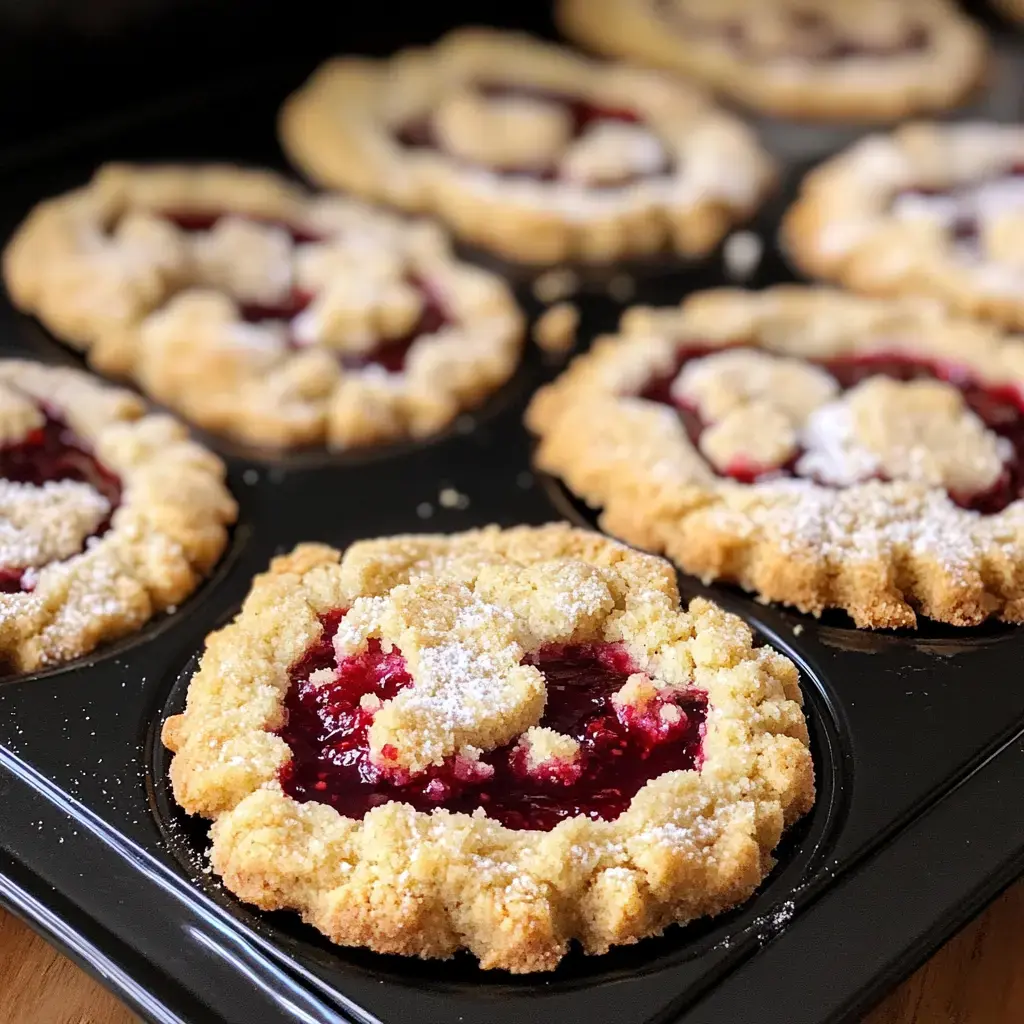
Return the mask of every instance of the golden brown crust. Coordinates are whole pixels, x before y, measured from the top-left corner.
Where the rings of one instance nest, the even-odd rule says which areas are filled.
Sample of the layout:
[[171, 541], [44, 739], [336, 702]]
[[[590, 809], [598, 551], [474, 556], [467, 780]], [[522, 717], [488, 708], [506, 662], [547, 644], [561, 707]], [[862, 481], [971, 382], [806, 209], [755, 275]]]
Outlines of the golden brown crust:
[[974, 625], [991, 616], [1024, 621], [1024, 501], [1017, 499], [996, 515], [984, 515], [955, 506], [944, 490], [908, 479], [856, 483], [839, 491], [804, 479], [767, 480], [749, 485], [715, 475], [690, 441], [674, 408], [633, 397], [649, 379], [672, 372], [679, 348], [688, 341], [701, 346], [752, 345], [783, 355], [821, 358], [882, 352], [961, 366], [982, 385], [1020, 389], [1024, 380], [1024, 344], [980, 324], [949, 318], [936, 303], [863, 299], [824, 289], [783, 286], [757, 293], [726, 289], [692, 295], [677, 308], [629, 310], [617, 336], [602, 338], [557, 380], [537, 394], [527, 412], [527, 424], [539, 437], [537, 467], [561, 477], [571, 490], [602, 511], [601, 524], [612, 533], [642, 547], [668, 555], [685, 570], [703, 578], [737, 582], [766, 601], [780, 601], [816, 615], [828, 607], [844, 608], [862, 628], [915, 626], [917, 612], [954, 625]]
[[[183, 714], [166, 720], [162, 739], [175, 753], [170, 772], [176, 798], [188, 811], [214, 818], [212, 863], [233, 893], [265, 909], [292, 908], [338, 943], [424, 957], [444, 957], [468, 947], [485, 967], [524, 972], [553, 969], [575, 937], [589, 954], [660, 932], [669, 924], [719, 912], [748, 897], [766, 874], [783, 828], [808, 811], [814, 800], [813, 772], [796, 666], [770, 648], [752, 648], [750, 631], [739, 619], [700, 599], [681, 612], [674, 574], [667, 563], [594, 534], [556, 525], [502, 531], [494, 527], [454, 536], [408, 536], [356, 543], [343, 555], [324, 547], [301, 546], [257, 579], [235, 622], [210, 637]], [[403, 711], [373, 722], [422, 755], [445, 730], [445, 715], [432, 716], [431, 689], [452, 679], [431, 680], [429, 652], [439, 643], [433, 619], [451, 614], [457, 641], [511, 657], [498, 688], [515, 696], [517, 727], [540, 716], [542, 704], [526, 713], [521, 698], [543, 679], [519, 661], [523, 652], [555, 637], [623, 642], [638, 666], [664, 684], [706, 690], [709, 706], [701, 770], [668, 772], [645, 786], [615, 821], [568, 818], [549, 831], [511, 830], [480, 813], [420, 812], [405, 804], [388, 802], [355, 821], [323, 803], [299, 803], [284, 794], [277, 775], [292, 753], [278, 735], [291, 666], [320, 635], [318, 613], [351, 607], [354, 624], [337, 644], [357, 650], [367, 616], [380, 616], [381, 637], [402, 628], [402, 650], [421, 666], [412, 673], [425, 715], [394, 731]], [[531, 725], [523, 739], [530, 757], [573, 758], [572, 740]], [[511, 723], [502, 712], [471, 716], [460, 742], [498, 742]], [[468, 601], [473, 615], [515, 635], [502, 641], [485, 625], [462, 632], [457, 608]], [[630, 691], [623, 700], [643, 699], [639, 675]]]
[[[992, 320], [1013, 330], [1024, 327], [1023, 274], [1019, 224], [1024, 187], [1011, 173], [1024, 159], [1024, 130], [1017, 126], [970, 122], [946, 125], [921, 123], [906, 125], [889, 134], [869, 136], [814, 170], [803, 182], [800, 194], [783, 221], [782, 238], [792, 258], [805, 272], [862, 293], [883, 296], [920, 294], [944, 301], [952, 310]], [[972, 220], [977, 238], [959, 238], [954, 221], [962, 215]], [[916, 194], [913, 189], [961, 191], [960, 198]]]
[[[2, 481], [5, 526], [2, 541], [5, 568], [31, 569], [35, 580], [31, 592], [0, 593], [0, 661], [21, 672], [39, 669], [88, 653], [101, 643], [135, 631], [153, 615], [177, 605], [194, 590], [222, 555], [237, 508], [224, 483], [224, 466], [219, 459], [190, 440], [184, 426], [169, 416], [145, 413], [145, 405], [132, 393], [100, 384], [82, 372], [16, 360], [0, 360], [0, 407], [9, 426], [10, 398], [44, 404], [64, 420], [104, 466], [120, 477], [123, 494], [107, 531], [85, 542], [111, 507], [90, 485], [65, 483], [38, 486]], [[61, 490], [78, 489], [70, 504], [60, 505], [60, 522], [52, 522], [50, 514]], [[28, 507], [31, 517], [18, 514]]]
[[[58, 337], [83, 350], [97, 370], [135, 380], [147, 393], [207, 429], [256, 444], [287, 446], [318, 443], [344, 448], [432, 435], [510, 378], [521, 350], [523, 323], [511, 292], [497, 277], [455, 259], [441, 232], [425, 224], [412, 224], [339, 196], [313, 197], [272, 173], [224, 166], [138, 167], [108, 164], [85, 187], [38, 205], [3, 254], [5, 281], [15, 305], [38, 316]], [[378, 365], [343, 367], [340, 356], [360, 357], [377, 339], [400, 337], [414, 327], [426, 299], [411, 283], [414, 279], [438, 296], [451, 322], [415, 340], [400, 372], [386, 372]], [[312, 298], [307, 307], [291, 317], [246, 323], [243, 304], [285, 308], [296, 292]], [[224, 215], [208, 230], [186, 232], [161, 215]]]
[[[465, 240], [520, 262], [547, 264], [573, 259], [601, 262], [656, 252], [669, 245], [683, 255], [698, 256], [710, 251], [734, 223], [747, 217], [758, 205], [774, 179], [771, 164], [748, 129], [690, 88], [652, 72], [588, 61], [565, 50], [518, 34], [481, 29], [459, 29], [429, 49], [406, 50], [383, 62], [350, 56], [327, 62], [283, 107], [278, 124], [283, 146], [293, 161], [313, 180], [410, 211], [435, 214]], [[470, 86], [481, 80], [583, 97], [599, 105], [636, 111], [657, 136], [637, 125], [612, 126], [629, 138], [599, 139], [591, 132], [570, 145], [555, 113], [540, 104], [523, 104], [522, 110], [480, 99]], [[593, 188], [564, 178], [554, 182], [500, 176], [480, 165], [484, 140], [491, 148], [495, 166], [512, 157], [538, 159], [540, 154], [559, 154], [573, 173], [602, 174], [604, 164], [634, 157], [646, 167], [652, 149], [671, 157], [671, 171], [613, 188]], [[394, 133], [405, 121], [443, 116], [439, 129], [475, 158], [468, 168], [438, 150], [408, 150], [395, 140]], [[531, 152], [507, 154], [511, 140]]]
[[[683, 72], [753, 109], [784, 116], [826, 120], [889, 120], [954, 107], [963, 100], [983, 76], [988, 50], [983, 32], [946, 0], [819, 0], [812, 10], [807, 0], [794, 4], [783, 0], [560, 0], [557, 10], [558, 23], [568, 37], [603, 54]], [[828, 56], [834, 44], [851, 44], [880, 48], [877, 54]], [[927, 33], [923, 43], [903, 52], [885, 52], [919, 31]]]

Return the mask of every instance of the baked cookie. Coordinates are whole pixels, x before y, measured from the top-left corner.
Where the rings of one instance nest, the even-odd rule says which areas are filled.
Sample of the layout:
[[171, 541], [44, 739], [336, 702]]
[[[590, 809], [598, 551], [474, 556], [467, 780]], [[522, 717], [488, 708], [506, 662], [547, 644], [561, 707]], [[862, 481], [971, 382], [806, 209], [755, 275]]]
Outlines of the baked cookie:
[[17, 233], [3, 256], [6, 284], [16, 306], [37, 315], [58, 337], [87, 352], [91, 365], [106, 373], [126, 377], [200, 426], [251, 443], [283, 447], [317, 443], [343, 448], [433, 434], [511, 377], [520, 353], [523, 324], [511, 293], [499, 278], [454, 259], [440, 230], [426, 224], [413, 224], [338, 196], [312, 196], [272, 173], [224, 166], [141, 167], [108, 164], [86, 187], [39, 204]]
[[984, 35], [950, 0], [559, 0], [558, 22], [568, 37], [599, 52], [686, 73], [750, 108], [771, 114], [825, 120], [886, 120], [955, 107], [977, 85], [985, 70], [988, 51]]
[[190, 594], [219, 559], [227, 543], [227, 528], [236, 518], [236, 506], [224, 483], [224, 467], [220, 460], [190, 440], [184, 426], [166, 415], [146, 415], [143, 403], [131, 393], [101, 384], [82, 372], [13, 359], [0, 360], [0, 662], [7, 670], [34, 671], [85, 654], [104, 642], [131, 633], [157, 613], [174, 607]]
[[673, 309], [634, 308], [624, 315], [618, 336], [601, 339], [560, 378], [534, 396], [526, 421], [540, 439], [535, 462], [596, 508], [609, 532], [649, 550], [665, 553], [686, 571], [704, 579], [736, 582], [765, 600], [782, 602], [814, 615], [830, 607], [845, 609], [860, 627], [914, 627], [917, 613], [954, 625], [976, 625], [991, 616], [1024, 622], [1024, 341], [1004, 337], [986, 325], [950, 318], [936, 302], [868, 300], [824, 289], [784, 286], [758, 292], [724, 289], [695, 294]]
[[956, 311], [980, 316], [1014, 329], [1024, 328], [1024, 128], [1007, 124], [910, 124], [889, 135], [871, 135], [813, 171], [804, 181], [800, 194], [783, 221], [782, 236], [791, 258], [805, 272], [869, 295], [922, 294], [940, 299]]
[[689, 87], [654, 72], [594, 62], [520, 34], [475, 28], [455, 30], [429, 49], [408, 49], [385, 61], [350, 56], [329, 61], [284, 105], [278, 122], [282, 143], [293, 163], [320, 185], [345, 189], [404, 210], [435, 214], [466, 241], [515, 261], [542, 265], [577, 259], [601, 263], [671, 248], [689, 257], [710, 251], [733, 224], [752, 213], [773, 181], [772, 165], [749, 130]]
[[238, 618], [209, 639], [184, 712], [165, 721], [162, 740], [175, 754], [169, 769], [176, 799], [187, 811], [213, 818], [211, 864], [234, 894], [264, 909], [293, 909], [337, 943], [429, 958], [469, 949], [484, 967], [526, 972], [554, 969], [574, 938], [591, 955], [662, 932], [668, 925], [723, 911], [750, 896], [768, 872], [783, 829], [809, 810], [814, 800], [813, 768], [796, 667], [769, 647], [754, 648], [746, 624], [700, 598], [684, 612], [669, 564], [596, 535], [559, 524], [438, 536], [406, 536], [356, 543], [345, 552], [304, 544], [257, 578]]

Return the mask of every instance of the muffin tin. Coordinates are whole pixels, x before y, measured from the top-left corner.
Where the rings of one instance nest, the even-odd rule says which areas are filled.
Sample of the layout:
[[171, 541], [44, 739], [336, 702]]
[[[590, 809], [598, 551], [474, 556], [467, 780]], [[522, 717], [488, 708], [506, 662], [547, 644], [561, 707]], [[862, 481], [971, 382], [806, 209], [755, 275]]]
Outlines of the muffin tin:
[[[997, 624], [966, 631], [926, 624], [914, 634], [858, 632], [838, 615], [820, 620], [754, 602], [737, 590], [681, 579], [684, 595], [706, 594], [749, 620], [762, 638], [795, 659], [802, 672], [820, 792], [815, 808], [783, 841], [776, 868], [753, 900], [729, 913], [593, 959], [573, 952], [554, 974], [518, 977], [479, 970], [469, 956], [438, 964], [334, 947], [292, 914], [257, 913], [224, 891], [204, 863], [206, 823], [184, 816], [172, 799], [158, 725], [180, 709], [204, 636], [235, 613], [254, 573], [302, 539], [343, 546], [359, 538], [402, 532], [448, 532], [490, 523], [538, 523], [561, 518], [592, 526], [594, 517], [556, 482], [530, 471], [531, 441], [520, 420], [530, 394], [561, 367], [531, 347], [516, 377], [481, 408], [432, 441], [348, 455], [311, 451], [279, 456], [202, 437], [230, 463], [230, 484], [242, 508], [230, 549], [212, 579], [175, 613], [73, 665], [0, 683], [0, 901], [62, 948], [149, 1021], [376, 1022], [503, 1024], [532, 1019], [624, 1024], [677, 1021], [773, 1024], [853, 1020], [1024, 869], [1024, 692], [1018, 682], [1024, 630]], [[36, 200], [83, 182], [104, 160], [226, 160], [285, 169], [272, 132], [277, 104], [312, 65], [271, 69], [151, 113], [0, 158], [0, 230], [5, 237]], [[779, 214], [807, 161], [835, 145], [833, 131], [762, 123], [765, 141], [790, 161], [779, 196], [753, 226], [769, 245], [749, 286], [794, 279], [771, 244]], [[720, 253], [696, 266], [660, 262], [636, 268], [636, 302], [669, 304], [691, 290], [729, 283]], [[80, 366], [81, 360], [4, 302], [0, 309], [0, 350]], [[605, 294], [601, 275], [590, 274], [581, 299], [581, 344], [615, 325], [621, 307]], [[1024, 99], [994, 84], [971, 111], [1006, 120], [1024, 115]], [[539, 311], [521, 268], [506, 268], [530, 314]], [[1001, 39], [1000, 60], [1024, 75], [1024, 49]]]

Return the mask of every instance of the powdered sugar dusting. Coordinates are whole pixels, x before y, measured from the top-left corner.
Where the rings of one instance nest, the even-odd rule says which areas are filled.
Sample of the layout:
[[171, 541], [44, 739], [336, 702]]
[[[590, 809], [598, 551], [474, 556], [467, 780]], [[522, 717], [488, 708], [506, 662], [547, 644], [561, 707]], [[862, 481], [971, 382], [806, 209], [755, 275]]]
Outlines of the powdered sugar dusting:
[[371, 636], [379, 638], [384, 648], [399, 647], [415, 682], [381, 707], [370, 730], [370, 747], [379, 759], [385, 747], [396, 749], [395, 761], [415, 771], [471, 746], [487, 750], [509, 740], [540, 720], [546, 692], [542, 675], [534, 668], [519, 665], [525, 652], [518, 641], [515, 616], [508, 610], [479, 599], [468, 587], [452, 582], [441, 587], [424, 578], [396, 588], [388, 597], [359, 598], [342, 622], [334, 641], [339, 660], [359, 650]]
[[89, 484], [69, 480], [51, 481], [38, 485], [0, 479], [0, 565], [12, 568], [37, 567], [78, 554], [90, 536], [110, 513], [111, 503]]
[[806, 451], [797, 464], [796, 473], [845, 487], [873, 476], [908, 480], [963, 493], [982, 493], [995, 483], [1013, 452], [1012, 444], [987, 428], [982, 420], [967, 407], [958, 388], [940, 381], [902, 382], [876, 376], [852, 388], [838, 400], [814, 411], [802, 432]]

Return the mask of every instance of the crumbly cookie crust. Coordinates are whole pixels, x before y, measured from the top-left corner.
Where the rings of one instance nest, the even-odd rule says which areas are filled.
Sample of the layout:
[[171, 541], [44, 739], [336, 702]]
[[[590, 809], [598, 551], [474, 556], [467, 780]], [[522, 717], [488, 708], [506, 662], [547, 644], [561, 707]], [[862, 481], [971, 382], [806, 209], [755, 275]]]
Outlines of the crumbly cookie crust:
[[[797, 670], [789, 660], [767, 647], [753, 648], [746, 624], [700, 598], [683, 611], [670, 565], [595, 534], [556, 524], [538, 528], [486, 529], [453, 536], [406, 536], [356, 543], [343, 554], [324, 546], [302, 545], [257, 578], [237, 620], [210, 637], [184, 713], [166, 720], [162, 740], [175, 753], [170, 770], [175, 796], [186, 810], [213, 818], [211, 862], [231, 891], [264, 909], [293, 909], [338, 943], [422, 957], [446, 957], [466, 947], [487, 967], [523, 972], [554, 969], [574, 938], [591, 955], [660, 932], [668, 925], [723, 911], [748, 897], [766, 875], [783, 828], [808, 811], [814, 800], [814, 780]], [[339, 644], [357, 648], [375, 616], [381, 638], [402, 630], [402, 652], [413, 662], [415, 715], [396, 698], [377, 713], [373, 727], [414, 759], [473, 744], [494, 744], [520, 730], [528, 758], [543, 762], [574, 757], [572, 739], [534, 725], [543, 709], [544, 680], [520, 658], [547, 640], [602, 640], [625, 644], [633, 660], [662, 685], [706, 690], [709, 705], [701, 769], [669, 772], [647, 783], [615, 821], [572, 816], [548, 831], [509, 829], [481, 813], [421, 812], [397, 801], [373, 808], [359, 821], [318, 802], [300, 803], [285, 795], [277, 776], [292, 754], [274, 730], [281, 726], [290, 668], [321, 634], [318, 613], [349, 606], [354, 620]], [[445, 642], [488, 651], [509, 664], [485, 661], [504, 697], [489, 709], [479, 679], [466, 686], [458, 736], [431, 693], [455, 681], [430, 672], [440, 635]], [[634, 705], [645, 700], [644, 676], [636, 675], [620, 696]], [[438, 635], [439, 620], [448, 617], [454, 626]]]
[[[324, 186], [342, 188], [405, 210], [435, 214], [465, 240], [514, 260], [545, 265], [573, 259], [601, 262], [653, 253], [668, 247], [690, 257], [709, 252], [733, 224], [753, 212], [773, 181], [773, 166], [747, 128], [689, 87], [652, 71], [595, 62], [520, 34], [473, 28], [455, 30], [430, 49], [410, 49], [384, 61], [350, 56], [329, 61], [284, 105], [278, 122], [282, 143], [290, 158], [311, 178]], [[602, 124], [572, 142], [562, 113], [536, 93], [573, 95], [600, 107], [633, 111], [643, 122]], [[394, 136], [404, 123], [427, 116], [448, 150], [404, 148]], [[556, 160], [564, 173], [554, 181], [498, 174], [491, 168]], [[475, 88], [481, 81], [533, 91], [534, 99], [482, 98]], [[635, 170], [640, 179], [608, 188], [605, 175]]]
[[[269, 172], [214, 165], [149, 167], [108, 164], [85, 187], [38, 205], [3, 254], [6, 285], [16, 306], [38, 316], [57, 336], [87, 353], [90, 363], [102, 372], [131, 379], [154, 397], [203, 427], [250, 443], [280, 447], [318, 443], [343, 448], [432, 435], [511, 377], [521, 349], [523, 322], [510, 291], [499, 278], [455, 259], [441, 231], [424, 223], [413, 224], [339, 196], [313, 196]], [[430, 293], [446, 311], [447, 322], [415, 338], [398, 372], [361, 360], [377, 341], [401, 337], [414, 329]], [[221, 217], [197, 232], [184, 230], [180, 220]], [[250, 317], [253, 306], [273, 315]]]
[[[884, 455], [892, 466], [913, 463], [919, 478], [860, 482], [838, 491], [806, 479], [764, 479], [749, 485], [715, 475], [693, 446], [675, 409], [634, 396], [653, 377], [672, 372], [680, 347], [746, 345], [785, 357], [827, 358], [883, 352], [957, 366], [983, 385], [1020, 392], [1024, 384], [1024, 345], [981, 324], [949, 317], [937, 303], [920, 300], [886, 301], [860, 298], [825, 289], [783, 286], [758, 292], [724, 289], [693, 295], [675, 309], [634, 308], [624, 315], [618, 336], [602, 338], [551, 385], [538, 392], [527, 412], [527, 425], [540, 437], [535, 463], [601, 511], [601, 526], [627, 541], [670, 557], [685, 570], [704, 579], [736, 582], [766, 601], [779, 601], [815, 615], [830, 607], [845, 609], [860, 627], [913, 627], [919, 613], [950, 624], [974, 625], [993, 615], [1009, 621], [1024, 621], [1024, 500], [1014, 500], [998, 514], [984, 515], [957, 506], [929, 473], [950, 484], [948, 459], [922, 460], [920, 467], [905, 455], [901, 431], [892, 431]], [[976, 427], [940, 398], [942, 444], [952, 437], [971, 454], [964, 471], [975, 475], [991, 454]], [[829, 443], [819, 447], [841, 471], [847, 436], [830, 424], [819, 424]], [[884, 403], [857, 437], [856, 453], [872, 455], [873, 430], [889, 413]], [[844, 428], [852, 422], [842, 401], [817, 410], [839, 411]], [[761, 443], [767, 419], [756, 417], [754, 442]], [[931, 397], [924, 396], [922, 416], [932, 415]]]
[[745, 106], [776, 115], [826, 120], [888, 120], [955, 107], [983, 77], [988, 50], [983, 32], [947, 0], [717, 0], [561, 0], [557, 8], [558, 23], [569, 38], [608, 56], [630, 59], [690, 75]]
[[10, 359], [0, 361], [0, 417], [5, 445], [16, 443], [42, 423], [41, 406], [67, 424], [104, 466], [121, 478], [121, 498], [105, 533], [90, 536], [112, 511], [110, 503], [88, 484], [67, 481], [37, 485], [0, 480], [0, 509], [4, 521], [0, 536], [0, 564], [33, 573], [32, 590], [0, 594], [0, 661], [14, 670], [31, 672], [90, 652], [100, 644], [135, 631], [155, 614], [178, 604], [193, 591], [222, 555], [237, 508], [224, 483], [225, 468], [219, 459], [189, 439], [185, 426], [167, 415], [146, 414], [144, 404], [130, 392], [105, 386], [79, 371]]
[[814, 170], [803, 182], [800, 195], [783, 220], [782, 237], [791, 257], [805, 272], [861, 293], [883, 296], [919, 294], [936, 297], [956, 311], [985, 318], [1015, 330], [1024, 327], [1024, 249], [1021, 245], [1021, 221], [1024, 216], [1024, 179], [1017, 177], [1024, 162], [1024, 130], [1018, 126], [968, 122], [948, 125], [919, 123], [906, 125], [889, 134], [870, 135]]

